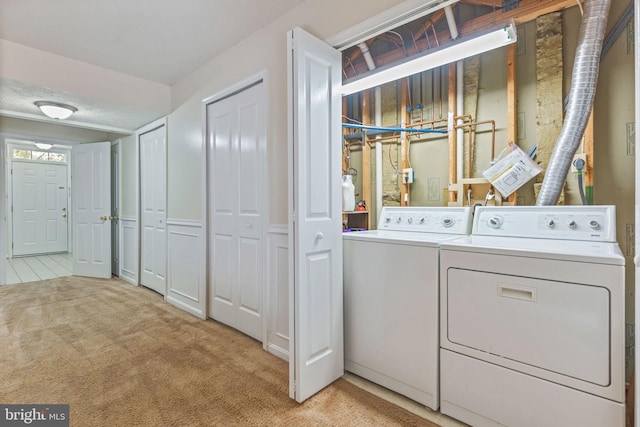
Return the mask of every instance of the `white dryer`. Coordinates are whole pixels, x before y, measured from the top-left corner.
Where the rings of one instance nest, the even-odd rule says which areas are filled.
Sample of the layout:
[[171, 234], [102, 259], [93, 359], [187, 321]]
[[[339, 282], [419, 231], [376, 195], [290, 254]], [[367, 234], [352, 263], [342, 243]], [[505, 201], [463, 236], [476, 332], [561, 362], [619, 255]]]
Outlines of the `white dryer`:
[[556, 206], [552, 207], [481, 207], [476, 210], [472, 236], [442, 243], [441, 248], [441, 409], [443, 413], [475, 426], [560, 427], [612, 427], [625, 425], [624, 391], [624, 258], [616, 242], [615, 206]]
[[435, 410], [439, 405], [438, 363], [439, 257], [439, 246], [441, 242], [470, 233], [472, 215], [470, 208], [384, 207], [381, 213], [377, 230], [344, 233], [344, 317], [345, 339], [345, 369], [403, 395]]

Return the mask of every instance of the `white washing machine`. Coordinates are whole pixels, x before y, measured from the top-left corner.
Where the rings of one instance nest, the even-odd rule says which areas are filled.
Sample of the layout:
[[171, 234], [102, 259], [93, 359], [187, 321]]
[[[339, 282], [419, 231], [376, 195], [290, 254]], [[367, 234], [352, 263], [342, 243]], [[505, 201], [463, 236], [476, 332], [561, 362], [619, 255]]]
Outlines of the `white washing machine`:
[[412, 399], [435, 410], [439, 405], [438, 363], [439, 259], [439, 246], [441, 242], [470, 233], [472, 215], [470, 208], [384, 207], [381, 213], [377, 230], [347, 233], [343, 234], [344, 256], [344, 298], [345, 366], [346, 370]]
[[474, 426], [561, 427], [612, 427], [625, 425], [624, 340], [624, 258], [616, 242], [615, 206], [556, 206], [552, 207], [481, 207], [476, 210], [471, 236], [441, 244], [441, 412]]

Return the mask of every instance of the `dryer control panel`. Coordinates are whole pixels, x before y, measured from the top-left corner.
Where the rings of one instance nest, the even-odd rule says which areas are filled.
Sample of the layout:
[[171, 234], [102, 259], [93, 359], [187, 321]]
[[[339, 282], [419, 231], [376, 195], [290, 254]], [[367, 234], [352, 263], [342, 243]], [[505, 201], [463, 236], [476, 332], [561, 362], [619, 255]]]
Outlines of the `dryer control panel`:
[[472, 234], [479, 235], [513, 237], [539, 238], [565, 240], [616, 242], [615, 206], [492, 206], [490, 207], [478, 207], [475, 212]]
[[383, 207], [378, 223], [378, 230], [406, 231], [432, 233], [459, 234], [469, 234], [471, 230], [472, 218], [472, 211], [470, 207]]

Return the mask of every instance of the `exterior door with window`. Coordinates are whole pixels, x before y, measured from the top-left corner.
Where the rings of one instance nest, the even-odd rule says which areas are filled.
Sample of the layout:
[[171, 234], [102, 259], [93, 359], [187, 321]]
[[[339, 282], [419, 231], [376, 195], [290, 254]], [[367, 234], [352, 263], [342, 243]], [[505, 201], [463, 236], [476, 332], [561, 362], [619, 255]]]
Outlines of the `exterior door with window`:
[[12, 168], [13, 250], [13, 255], [18, 256], [62, 252], [68, 252], [67, 237], [68, 214], [67, 210], [68, 190], [67, 184], [68, 178], [67, 165], [47, 162], [12, 161]]

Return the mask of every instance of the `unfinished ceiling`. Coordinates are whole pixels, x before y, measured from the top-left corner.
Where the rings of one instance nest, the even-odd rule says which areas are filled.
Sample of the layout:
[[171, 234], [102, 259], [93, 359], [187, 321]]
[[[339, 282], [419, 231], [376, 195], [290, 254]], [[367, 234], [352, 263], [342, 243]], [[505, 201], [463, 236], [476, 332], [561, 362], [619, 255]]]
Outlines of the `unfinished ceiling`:
[[[505, 24], [513, 19], [517, 25], [531, 21], [542, 15], [578, 5], [577, 0], [461, 0], [451, 7], [460, 39], [495, 26]], [[441, 46], [445, 46], [452, 41], [444, 8], [426, 16], [374, 37], [366, 42], [376, 67], [384, 67]], [[354, 46], [343, 51], [343, 78], [350, 79], [369, 71], [360, 46]]]

